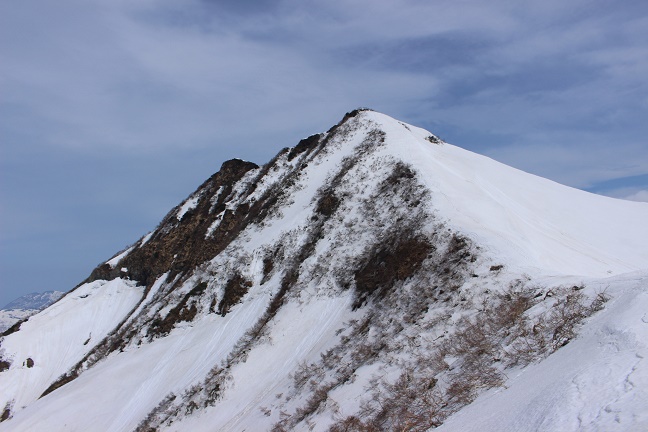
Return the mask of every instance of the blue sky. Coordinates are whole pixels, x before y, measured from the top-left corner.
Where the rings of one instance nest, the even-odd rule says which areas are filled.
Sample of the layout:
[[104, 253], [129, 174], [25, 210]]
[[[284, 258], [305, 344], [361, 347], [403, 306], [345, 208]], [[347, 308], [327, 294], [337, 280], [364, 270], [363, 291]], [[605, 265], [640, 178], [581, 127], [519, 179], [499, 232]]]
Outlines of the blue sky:
[[620, 198], [648, 201], [648, 32], [648, 3], [641, 1], [494, 1], [354, 0], [318, 2], [299, 0], [276, 1], [118, 0], [24, 0], [0, 4], [0, 306], [29, 291], [68, 290], [86, 277], [92, 268], [155, 227], [161, 218], [231, 157], [265, 163], [282, 147], [295, 145], [302, 137], [327, 129], [351, 109], [366, 106], [426, 128], [447, 141], [567, 185]]

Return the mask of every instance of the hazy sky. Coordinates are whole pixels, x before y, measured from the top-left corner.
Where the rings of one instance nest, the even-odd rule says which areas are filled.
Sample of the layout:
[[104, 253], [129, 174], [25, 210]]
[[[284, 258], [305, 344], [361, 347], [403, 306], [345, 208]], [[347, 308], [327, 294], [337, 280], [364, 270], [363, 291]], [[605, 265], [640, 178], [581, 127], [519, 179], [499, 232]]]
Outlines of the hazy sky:
[[366, 106], [430, 130], [449, 142], [568, 185], [613, 196], [648, 201], [648, 1], [534, 1], [334, 0], [242, 1], [142, 0], [19, 0], [0, 3], [0, 306], [31, 291], [68, 290], [86, 277], [95, 266], [155, 227], [163, 215], [218, 169], [224, 160], [237, 157], [263, 164], [283, 147], [295, 145], [301, 138], [327, 129], [353, 108]]

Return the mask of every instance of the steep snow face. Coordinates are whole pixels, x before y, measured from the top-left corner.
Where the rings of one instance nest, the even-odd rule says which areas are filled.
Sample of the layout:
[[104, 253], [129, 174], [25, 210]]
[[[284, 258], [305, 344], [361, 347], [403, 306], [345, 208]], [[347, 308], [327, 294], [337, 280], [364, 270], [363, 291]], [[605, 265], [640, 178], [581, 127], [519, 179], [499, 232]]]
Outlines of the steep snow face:
[[645, 245], [648, 237], [648, 204], [612, 199], [571, 188], [512, 168], [485, 157], [445, 143], [433, 145], [424, 138], [432, 135], [426, 131], [397, 121], [380, 113], [370, 112], [365, 115], [380, 125], [381, 130], [385, 131], [390, 153], [415, 167], [432, 194], [431, 204], [438, 215], [454, 228], [466, 233], [481, 245], [492, 248], [491, 253], [509, 264], [517, 265], [525, 271], [578, 275], [604, 276], [642, 269], [648, 267], [648, 249]]
[[[11, 359], [10, 369], [0, 372], [7, 421], [0, 424], [0, 430], [94, 430], [100, 423], [103, 430], [322, 430], [373, 408], [375, 422], [380, 417], [374, 401], [393, 406], [419, 406], [421, 399], [402, 401], [394, 390], [404, 382], [426, 384], [412, 393], [443, 401], [429, 424], [437, 425], [476, 396], [479, 390], [498, 386], [527, 363], [543, 358], [571, 340], [581, 322], [601, 307], [601, 276], [644, 269], [648, 260], [648, 205], [601, 198], [538, 178], [442, 142], [428, 132], [371, 111], [355, 111], [325, 133], [309, 137], [291, 149], [284, 149], [264, 167], [233, 159], [165, 217], [157, 229], [95, 270], [86, 283], [0, 341], [0, 360]], [[620, 287], [613, 293], [620, 298], [628, 287], [621, 277], [605, 280]], [[623, 397], [642, 402], [645, 395], [636, 391]], [[634, 375], [646, 377], [645, 365], [639, 364]], [[633, 404], [626, 415], [636, 413], [641, 403]], [[34, 367], [20, 366], [29, 357]]]
[[5, 336], [2, 340], [0, 351], [4, 360], [11, 363], [10, 368], [2, 373], [2, 391], [0, 395], [0, 406], [11, 406], [16, 411], [38, 399], [51, 383], [66, 372], [123, 320], [141, 298], [143, 287], [137, 287], [131, 282], [116, 279], [110, 282], [96, 281], [82, 286], [45, 310], [29, 318], [27, 322], [22, 323], [18, 332]]

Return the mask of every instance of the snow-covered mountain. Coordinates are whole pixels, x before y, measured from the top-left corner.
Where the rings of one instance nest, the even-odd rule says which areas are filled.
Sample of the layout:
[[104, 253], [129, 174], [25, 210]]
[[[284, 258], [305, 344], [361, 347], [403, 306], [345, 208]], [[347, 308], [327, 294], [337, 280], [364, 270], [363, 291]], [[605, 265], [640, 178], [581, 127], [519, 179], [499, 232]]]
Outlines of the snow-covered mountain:
[[6, 305], [4, 308], [0, 309], [0, 332], [3, 332], [19, 321], [32, 315], [50, 305], [63, 296], [64, 293], [59, 291], [47, 291], [39, 293], [35, 292], [22, 296]]
[[355, 110], [325, 133], [314, 135], [281, 152], [265, 166], [232, 159], [162, 220], [156, 229], [93, 271], [89, 278], [56, 303], [5, 334], [0, 342], [0, 410], [4, 406], [0, 431], [104, 431], [425, 430], [438, 426], [445, 430], [646, 430], [648, 426], [648, 370], [644, 360], [648, 354], [648, 204], [617, 200], [578, 191], [520, 171], [446, 143], [426, 131], [369, 110]]
[[64, 292], [58, 291], [46, 291], [44, 292], [35, 292], [20, 297], [16, 299], [4, 306], [3, 310], [21, 309], [24, 310], [40, 310], [52, 304], [64, 295]]

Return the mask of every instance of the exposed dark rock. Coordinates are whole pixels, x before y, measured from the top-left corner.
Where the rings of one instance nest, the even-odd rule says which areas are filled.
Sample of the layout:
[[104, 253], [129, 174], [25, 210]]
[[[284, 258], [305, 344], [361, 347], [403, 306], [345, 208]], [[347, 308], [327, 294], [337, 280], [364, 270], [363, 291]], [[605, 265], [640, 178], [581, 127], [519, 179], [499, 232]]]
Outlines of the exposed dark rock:
[[[246, 218], [249, 209], [244, 205], [225, 212], [219, 225], [210, 236], [205, 235], [218, 215], [218, 208], [225, 208], [226, 199], [230, 195], [232, 188], [248, 171], [258, 168], [256, 164], [236, 159], [224, 162], [220, 170], [198, 188], [194, 195], [201, 195], [195, 208], [187, 212], [179, 222], [177, 218], [177, 206], [167, 215], [146, 244], [133, 250], [114, 268], [105, 263], [95, 269], [88, 280], [104, 279], [109, 280], [120, 276], [120, 268], [124, 267], [128, 268], [127, 277], [149, 287], [160, 276], [168, 271], [171, 279], [178, 274], [187, 272], [216, 255], [226, 247], [246, 225]], [[217, 203], [213, 204], [210, 200], [217, 192], [222, 187]]]
[[0, 360], [0, 372], [2, 372], [9, 369], [11, 364], [9, 361], [5, 360]]
[[16, 332], [20, 329], [22, 323], [26, 322], [29, 319], [27, 318], [24, 319], [17, 322], [2, 333], [1, 336], [4, 337]]
[[322, 134], [316, 134], [310, 136], [307, 138], [301, 140], [295, 147], [291, 149], [287, 157], [288, 160], [290, 161], [300, 154], [313, 149], [318, 145]]
[[27, 358], [26, 361], [26, 367], [28, 368], [32, 368], [34, 366], [34, 362], [32, 358]]
[[434, 144], [442, 144], [443, 142], [442, 140], [437, 137], [433, 135], [430, 135], [426, 137], [427, 138], [425, 139]]

